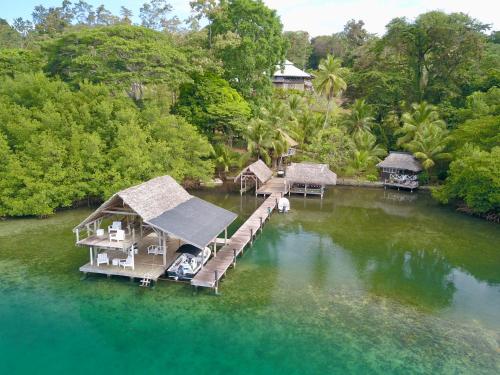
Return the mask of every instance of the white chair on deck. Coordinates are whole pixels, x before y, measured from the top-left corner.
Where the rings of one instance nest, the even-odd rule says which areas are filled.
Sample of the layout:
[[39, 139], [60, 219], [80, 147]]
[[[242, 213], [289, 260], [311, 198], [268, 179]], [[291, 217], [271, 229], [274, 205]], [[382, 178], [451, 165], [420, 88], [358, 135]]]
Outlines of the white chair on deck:
[[109, 235], [109, 240], [112, 241], [124, 241], [125, 239], [125, 231], [123, 230], [116, 230], [116, 232], [110, 232]]
[[97, 255], [97, 266], [101, 265], [99, 264], [104, 264], [109, 265], [109, 259], [107, 253], [100, 253], [98, 254]]
[[122, 225], [121, 221], [113, 221], [112, 225], [108, 226], [108, 232], [117, 231], [122, 229]]
[[126, 267], [130, 267], [133, 271], [134, 269], [134, 260], [132, 256], [133, 255], [129, 255], [126, 259], [120, 260], [120, 266], [121, 266], [125, 269]]

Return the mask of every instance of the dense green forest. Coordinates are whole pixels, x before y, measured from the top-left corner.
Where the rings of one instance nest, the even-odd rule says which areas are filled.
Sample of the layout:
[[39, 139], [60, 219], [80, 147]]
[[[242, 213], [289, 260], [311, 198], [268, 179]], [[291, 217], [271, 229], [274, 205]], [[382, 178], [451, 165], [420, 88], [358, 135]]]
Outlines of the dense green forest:
[[[84, 1], [72, 2], [66, 0], [58, 7], [35, 6], [31, 20], [0, 21], [0, 216], [49, 215], [57, 209], [104, 198], [117, 190], [158, 175], [169, 174], [188, 186], [226, 174], [257, 157], [275, 167], [291, 136], [301, 145], [295, 160], [309, 160], [328, 163], [337, 174], [362, 179], [377, 180], [376, 164], [391, 150], [407, 150], [420, 159], [425, 170], [420, 181], [434, 185], [433, 196], [443, 203], [459, 204], [465, 211], [498, 218], [500, 202], [500, 33], [464, 14], [432, 11], [411, 20], [396, 17], [387, 26], [384, 36], [368, 34], [362, 21], [348, 20], [342, 32], [311, 38], [306, 31], [285, 32], [278, 15], [259, 0], [191, 0], [192, 14], [186, 21], [173, 16], [173, 8], [164, 0], [152, 0], [141, 7], [137, 25], [131, 11], [123, 6], [118, 16], [101, 6], [95, 8]], [[314, 75], [314, 92], [273, 90], [271, 75], [286, 58]]]

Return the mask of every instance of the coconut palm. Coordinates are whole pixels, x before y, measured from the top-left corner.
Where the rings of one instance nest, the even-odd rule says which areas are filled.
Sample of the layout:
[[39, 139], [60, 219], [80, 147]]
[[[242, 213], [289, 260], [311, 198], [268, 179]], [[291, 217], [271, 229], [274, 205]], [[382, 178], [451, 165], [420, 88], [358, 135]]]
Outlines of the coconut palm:
[[347, 85], [345, 79], [349, 70], [341, 66], [341, 60], [330, 55], [326, 55], [328, 56], [319, 64], [318, 71], [314, 80], [318, 91], [321, 95], [325, 96], [328, 102], [327, 110], [323, 127], [326, 127], [334, 98], [346, 89]]
[[350, 164], [352, 168], [359, 172], [365, 172], [381, 160], [388, 152], [380, 145], [376, 144], [376, 137], [371, 133], [364, 131], [360, 131], [353, 136], [354, 144], [354, 148], [353, 157]]
[[240, 159], [240, 155], [227, 146], [223, 144], [216, 144], [213, 148], [213, 157], [216, 164], [216, 167], [219, 173], [219, 177], [224, 177], [229, 171], [231, 167], [239, 165]]
[[249, 153], [256, 156], [260, 159], [264, 160], [268, 165], [271, 161], [271, 157], [268, 150], [271, 146], [272, 139], [273, 137], [272, 130], [268, 124], [268, 123], [261, 119], [255, 117], [251, 122], [245, 134], [247, 142], [247, 149]]
[[364, 99], [358, 99], [354, 101], [351, 107], [351, 112], [346, 116], [342, 122], [347, 128], [350, 134], [356, 134], [360, 132], [370, 132], [373, 124], [374, 124], [374, 119], [372, 115], [371, 107], [366, 103]]
[[398, 146], [404, 145], [412, 141], [420, 128], [427, 124], [435, 126], [444, 130], [446, 128], [446, 124], [439, 118], [439, 114], [435, 107], [425, 102], [412, 104], [412, 112], [407, 112], [402, 115], [403, 128], [398, 129], [395, 133], [397, 135], [401, 135], [396, 142]]
[[447, 131], [434, 124], [424, 124], [417, 132], [414, 139], [409, 143], [407, 148], [413, 153], [415, 157], [421, 161], [423, 168], [427, 171], [434, 167], [436, 161], [450, 159], [452, 154], [445, 152], [448, 141], [447, 135]]
[[288, 99], [287, 103], [290, 110], [295, 116], [299, 113], [301, 113], [306, 107], [306, 103], [303, 97], [302, 97], [298, 95], [291, 95]]

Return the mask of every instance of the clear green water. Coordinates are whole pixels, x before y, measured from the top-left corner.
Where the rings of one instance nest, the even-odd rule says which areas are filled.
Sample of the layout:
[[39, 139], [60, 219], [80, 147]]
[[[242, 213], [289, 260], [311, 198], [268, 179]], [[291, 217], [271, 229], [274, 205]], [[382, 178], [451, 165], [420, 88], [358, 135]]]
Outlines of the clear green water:
[[[500, 231], [498, 226], [462, 215], [436, 205], [426, 194], [413, 195], [391, 191], [336, 188], [322, 201], [315, 199], [291, 198], [292, 212], [286, 215], [274, 215], [257, 241], [222, 283], [220, 297], [203, 291], [194, 297], [189, 286], [162, 282], [153, 290], [143, 289], [125, 279], [108, 279], [96, 276], [82, 280], [77, 268], [87, 261], [87, 251], [74, 247], [71, 230], [89, 211], [84, 209], [64, 212], [46, 220], [29, 219], [0, 222], [0, 373], [149, 374], [316, 374], [335, 373], [368, 374], [500, 374]], [[197, 193], [202, 197], [240, 213], [240, 222], [261, 202], [255, 198], [221, 193]]]

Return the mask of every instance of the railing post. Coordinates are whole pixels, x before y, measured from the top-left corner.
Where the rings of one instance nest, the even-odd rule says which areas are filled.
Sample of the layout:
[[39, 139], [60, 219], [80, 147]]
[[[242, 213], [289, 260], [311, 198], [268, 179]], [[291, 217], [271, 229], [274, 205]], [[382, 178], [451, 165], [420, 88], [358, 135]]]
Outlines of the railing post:
[[215, 293], [217, 296], [218, 292], [218, 272], [217, 268], [214, 272], [215, 282], [214, 287]]

